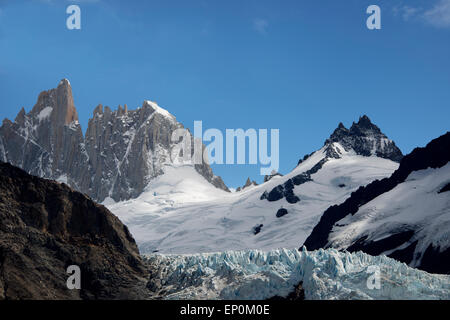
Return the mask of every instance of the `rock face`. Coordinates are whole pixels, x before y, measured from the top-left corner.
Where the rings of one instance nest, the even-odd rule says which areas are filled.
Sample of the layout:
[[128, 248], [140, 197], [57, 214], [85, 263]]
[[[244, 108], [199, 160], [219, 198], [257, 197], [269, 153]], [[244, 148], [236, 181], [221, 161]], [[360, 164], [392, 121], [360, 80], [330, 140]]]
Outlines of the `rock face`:
[[64, 181], [82, 191], [86, 191], [89, 187], [88, 172], [88, 157], [85, 151], [83, 136], [76, 111], [73, 102], [71, 87], [67, 80], [62, 80], [59, 84], [57, 89], [42, 92], [30, 113], [26, 114], [23, 107], [13, 123], [6, 118], [0, 128], [0, 161], [8, 162], [25, 170], [31, 174], [51, 179]]
[[[101, 202], [108, 196], [117, 201], [124, 200], [138, 196], [150, 180], [163, 173], [163, 166], [170, 161], [170, 154], [175, 144], [171, 142], [171, 135], [174, 130], [183, 127], [174, 116], [151, 101], [144, 101], [142, 107], [135, 110], [129, 110], [126, 105], [115, 111], [101, 105], [94, 110], [93, 118], [89, 120], [88, 128], [84, 137], [78, 120], [78, 116], [74, 105], [70, 83], [64, 79], [59, 84], [57, 88], [41, 93], [36, 104], [30, 113], [26, 114], [23, 108], [13, 122], [5, 119], [0, 129], [0, 160], [15, 165], [34, 175], [63, 182]], [[194, 167], [205, 179], [218, 188], [229, 191], [220, 177], [215, 176], [207, 163], [203, 162]]]
[[385, 254], [400, 261], [429, 272], [450, 273], [450, 245], [449, 238], [450, 214], [449, 209], [450, 201], [449, 194], [443, 191], [450, 178], [450, 132], [430, 142], [426, 147], [414, 149], [411, 153], [402, 158], [399, 168], [388, 178], [376, 180], [352, 193], [350, 197], [341, 204], [332, 206], [327, 209], [303, 245], [310, 250], [332, 247], [352, 251], [363, 251], [372, 255]]
[[[146, 279], [147, 270], [141, 259], [135, 242], [125, 226], [103, 206], [95, 203], [84, 195], [63, 184], [29, 175], [24, 171], [9, 164], [0, 163], [0, 299], [140, 299], [147, 298]], [[69, 276], [66, 272], [68, 265], [78, 265], [81, 270], [81, 290], [68, 290], [65, 284]]]

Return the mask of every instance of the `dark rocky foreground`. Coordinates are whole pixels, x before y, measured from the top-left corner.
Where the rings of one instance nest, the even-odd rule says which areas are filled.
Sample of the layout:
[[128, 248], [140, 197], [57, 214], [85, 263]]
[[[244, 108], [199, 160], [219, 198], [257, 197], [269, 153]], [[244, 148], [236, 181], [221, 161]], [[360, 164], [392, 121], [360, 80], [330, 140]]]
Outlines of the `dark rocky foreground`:
[[[147, 269], [142, 261], [136, 244], [126, 227], [110, 212], [103, 206], [95, 203], [88, 197], [63, 184], [29, 175], [24, 171], [5, 163], [0, 163], [0, 299], [142, 299], [149, 298], [146, 279]], [[66, 272], [68, 265], [78, 265], [81, 270], [81, 290], [69, 290], [65, 284], [69, 276]]]

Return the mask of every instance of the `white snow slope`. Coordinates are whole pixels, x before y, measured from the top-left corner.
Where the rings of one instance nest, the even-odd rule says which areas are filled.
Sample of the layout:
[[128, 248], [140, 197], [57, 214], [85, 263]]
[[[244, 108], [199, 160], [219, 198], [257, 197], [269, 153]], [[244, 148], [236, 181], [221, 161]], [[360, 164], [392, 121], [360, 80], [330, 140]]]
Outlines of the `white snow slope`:
[[[337, 143], [332, 147], [340, 149], [341, 159], [329, 159], [319, 171], [311, 176], [313, 180], [294, 187], [294, 193], [302, 200], [294, 204], [289, 204], [284, 198], [277, 201], [259, 200], [264, 191], [270, 192], [274, 187], [311, 168], [325, 157], [325, 147], [316, 152], [287, 175], [281, 177], [277, 176], [262, 185], [249, 187], [240, 192], [228, 193], [214, 187], [195, 171], [191, 165], [168, 165], [164, 168], [165, 174], [151, 181], [144, 192], [138, 198], [118, 203], [107, 200], [104, 204], [128, 226], [142, 253], [150, 253], [156, 251], [163, 253], [196, 253], [248, 249], [298, 248], [310, 233], [322, 214], [329, 206], [343, 202], [357, 188], [374, 180], [386, 177], [398, 168], [398, 163], [374, 156], [366, 157], [356, 155], [353, 151], [347, 152]], [[276, 213], [282, 206], [288, 210], [288, 214], [280, 218], [276, 218]], [[252, 228], [263, 223], [262, 231], [255, 235]]]
[[423, 170], [412, 172], [405, 181], [390, 191], [379, 196], [363, 206], [353, 215], [349, 215], [336, 223], [329, 237], [329, 245], [338, 249], [346, 248], [358, 239], [367, 236], [365, 242], [381, 240], [402, 231], [416, 230], [413, 237], [399, 247], [383, 253], [387, 255], [396, 250], [405, 248], [416, 241], [415, 254], [410, 265], [414, 267], [419, 265], [423, 254], [430, 244], [441, 252], [448, 248], [450, 243], [450, 192], [437, 193], [437, 192], [450, 182], [450, 162], [445, 167], [434, 169], [430, 168]]
[[306, 299], [450, 299], [450, 276], [432, 274], [412, 268], [385, 256], [371, 256], [361, 252], [354, 253], [340, 252], [334, 249], [320, 250], [311, 252], [285, 249], [266, 252], [257, 250], [243, 251], [231, 251], [220, 253], [185, 255], [170, 255], [152, 254], [146, 256], [146, 260], [158, 270], [152, 275], [162, 283], [164, 292], [161, 297], [165, 299], [250, 299], [258, 300], [277, 296], [286, 297], [301, 280]]

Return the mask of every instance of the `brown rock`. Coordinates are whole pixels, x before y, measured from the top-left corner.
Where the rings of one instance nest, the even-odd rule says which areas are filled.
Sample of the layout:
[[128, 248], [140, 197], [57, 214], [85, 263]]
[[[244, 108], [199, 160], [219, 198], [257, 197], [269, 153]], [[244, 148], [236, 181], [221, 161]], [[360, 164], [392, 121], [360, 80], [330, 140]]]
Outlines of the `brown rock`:
[[[8, 164], [0, 163], [0, 299], [141, 299], [150, 297], [145, 287], [147, 270], [141, 259], [135, 242], [128, 230], [119, 220], [104, 207], [95, 203], [84, 195], [62, 184], [32, 176], [21, 170]], [[65, 272], [69, 265], [78, 265], [81, 270], [81, 290], [70, 290], [65, 286], [69, 275]]]

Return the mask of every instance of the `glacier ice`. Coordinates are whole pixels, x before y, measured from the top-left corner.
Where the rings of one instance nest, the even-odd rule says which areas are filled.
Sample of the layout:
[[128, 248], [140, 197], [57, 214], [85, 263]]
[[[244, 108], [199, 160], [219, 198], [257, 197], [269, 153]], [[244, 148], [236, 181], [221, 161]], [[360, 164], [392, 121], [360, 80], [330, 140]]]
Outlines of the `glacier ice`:
[[[145, 259], [152, 267], [151, 281], [158, 281], [160, 285], [158, 294], [165, 299], [265, 299], [276, 296], [287, 296], [301, 280], [306, 299], [450, 299], [450, 276], [433, 274], [418, 270], [385, 256], [371, 256], [362, 252], [350, 253], [331, 249], [312, 251], [289, 249], [277, 249], [265, 252], [258, 250], [232, 251], [186, 255], [165, 255], [157, 253], [145, 255]], [[374, 276], [379, 276], [379, 289], [371, 286]]]

